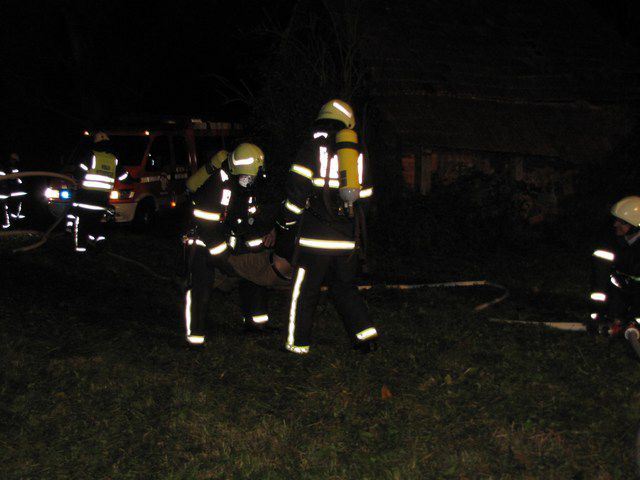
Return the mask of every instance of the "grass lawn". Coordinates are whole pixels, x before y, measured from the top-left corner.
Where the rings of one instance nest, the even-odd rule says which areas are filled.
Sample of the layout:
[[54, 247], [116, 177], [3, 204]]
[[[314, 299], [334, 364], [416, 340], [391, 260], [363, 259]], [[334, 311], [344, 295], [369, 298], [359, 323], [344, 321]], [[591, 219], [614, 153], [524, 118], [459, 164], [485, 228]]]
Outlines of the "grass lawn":
[[[364, 293], [382, 334], [382, 350], [366, 357], [352, 352], [332, 305], [323, 301], [318, 312], [311, 355], [302, 358], [277, 351], [284, 336], [260, 337], [242, 336], [236, 295], [216, 292], [209, 311], [215, 326], [206, 351], [191, 351], [182, 346], [182, 298], [171, 285], [111, 256], [77, 258], [66, 250], [62, 239], [56, 239], [30, 254], [8, 255], [7, 240], [1, 250], [0, 347], [0, 478], [5, 479], [206, 479], [211, 478], [426, 479], [632, 479], [635, 471], [635, 436], [640, 417], [640, 370], [623, 343], [580, 334], [490, 323], [487, 318], [576, 321], [584, 314], [589, 252], [546, 251], [493, 254], [477, 259], [429, 257], [419, 261], [379, 260], [376, 269], [431, 281], [486, 279], [507, 285], [512, 293], [506, 301], [477, 315], [472, 308], [500, 293], [490, 289], [429, 289], [405, 292], [376, 290]], [[171, 275], [177, 247], [170, 240], [115, 231], [111, 251], [145, 262], [161, 275]], [[272, 317], [284, 328], [287, 316], [287, 292], [273, 292]]]

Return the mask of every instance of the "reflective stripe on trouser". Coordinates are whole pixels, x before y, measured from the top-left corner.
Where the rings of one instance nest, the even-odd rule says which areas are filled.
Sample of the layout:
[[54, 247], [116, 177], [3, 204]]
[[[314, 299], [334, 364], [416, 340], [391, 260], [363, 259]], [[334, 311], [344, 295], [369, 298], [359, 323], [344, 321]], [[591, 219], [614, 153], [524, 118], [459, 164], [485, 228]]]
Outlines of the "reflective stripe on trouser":
[[212, 286], [215, 279], [215, 270], [208, 265], [210, 255], [205, 247], [198, 246], [194, 246], [193, 258], [190, 265], [191, 287], [186, 295], [185, 304], [185, 334], [188, 336], [205, 336], [207, 324], [207, 312]]
[[264, 286], [260, 286], [245, 279], [242, 279], [239, 284], [239, 291], [241, 308], [243, 316], [245, 322], [264, 323], [268, 322], [268, 290]]
[[13, 219], [19, 219], [21, 220], [25, 218], [22, 211], [23, 202], [24, 196], [18, 197], [12, 197], [7, 199], [7, 203], [10, 217]]
[[74, 216], [73, 223], [74, 242], [76, 250], [81, 252], [86, 250], [90, 237], [94, 238], [105, 237], [102, 219], [104, 215], [104, 210], [94, 210], [82, 209], [74, 207], [72, 211]]
[[[105, 211], [109, 204], [109, 192], [103, 192], [79, 190], [74, 201], [75, 206], [72, 206], [69, 213], [75, 217], [73, 225], [75, 246], [77, 251], [84, 251], [87, 247], [87, 241], [90, 234], [93, 238], [104, 237], [104, 225], [102, 221]], [[89, 206], [94, 208], [85, 208], [82, 206]]]
[[369, 339], [376, 335], [370, 330], [374, 326], [369, 319], [367, 306], [355, 285], [358, 263], [357, 256], [333, 255], [316, 255], [300, 250], [298, 264], [293, 281], [292, 300], [290, 306], [290, 310], [287, 346], [304, 347], [310, 345], [314, 314], [320, 295], [320, 288], [325, 278], [330, 290], [330, 294], [337, 311], [350, 338], [355, 342], [359, 341], [356, 335], [366, 331], [365, 339]]
[[0, 219], [2, 224], [2, 228], [7, 230], [10, 226], [10, 221], [9, 210], [7, 205], [6, 202], [0, 202]]
[[189, 303], [191, 307], [187, 310], [186, 299], [185, 302], [185, 323], [186, 335], [205, 337], [207, 327], [209, 323], [207, 316], [208, 307], [212, 289], [215, 279], [215, 268], [217, 267], [224, 271], [227, 265], [221, 265], [222, 259], [218, 256], [211, 256], [207, 248], [196, 244], [191, 248], [194, 248], [192, 261], [190, 263], [190, 271], [191, 283]]

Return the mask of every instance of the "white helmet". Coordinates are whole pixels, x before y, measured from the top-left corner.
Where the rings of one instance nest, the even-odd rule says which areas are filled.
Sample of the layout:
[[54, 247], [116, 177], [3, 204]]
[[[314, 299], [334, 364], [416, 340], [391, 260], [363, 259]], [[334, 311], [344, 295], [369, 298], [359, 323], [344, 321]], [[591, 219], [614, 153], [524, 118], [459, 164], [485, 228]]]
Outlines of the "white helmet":
[[636, 227], [640, 227], [640, 196], [628, 196], [614, 204], [611, 210], [611, 214], [619, 219], [624, 221]]
[[97, 143], [110, 140], [108, 135], [104, 132], [100, 131], [95, 133], [93, 139], [93, 143]]

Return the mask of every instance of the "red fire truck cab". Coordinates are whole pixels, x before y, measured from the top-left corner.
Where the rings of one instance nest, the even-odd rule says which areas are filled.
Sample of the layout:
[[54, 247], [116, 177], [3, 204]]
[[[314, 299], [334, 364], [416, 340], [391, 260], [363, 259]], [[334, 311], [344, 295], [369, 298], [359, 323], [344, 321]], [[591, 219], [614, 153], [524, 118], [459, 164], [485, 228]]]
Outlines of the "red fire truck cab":
[[[121, 127], [100, 129], [109, 135], [112, 149], [118, 160], [118, 164], [126, 169], [132, 181], [123, 183], [116, 180], [110, 202], [115, 209], [115, 222], [133, 222], [142, 226], [150, 225], [156, 213], [178, 207], [186, 200], [186, 179], [214, 153], [223, 148], [237, 136], [241, 129], [238, 124], [190, 119], [185, 121], [167, 120], [154, 127], [148, 125], [141, 127]], [[63, 181], [55, 181], [50, 184], [45, 193], [52, 213], [60, 216], [74, 195], [72, 188]], [[85, 137], [84, 148], [76, 148], [63, 167], [63, 173], [71, 173], [82, 160], [79, 156], [91, 146]], [[90, 137], [95, 132], [85, 131], [83, 136]]]

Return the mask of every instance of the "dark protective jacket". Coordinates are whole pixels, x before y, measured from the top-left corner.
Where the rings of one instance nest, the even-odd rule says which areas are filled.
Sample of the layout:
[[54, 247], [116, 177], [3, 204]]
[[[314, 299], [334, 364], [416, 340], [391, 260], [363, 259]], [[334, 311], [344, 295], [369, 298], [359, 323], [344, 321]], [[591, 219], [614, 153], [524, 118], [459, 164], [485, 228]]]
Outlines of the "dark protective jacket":
[[632, 310], [632, 314], [640, 314], [640, 311], [636, 312], [640, 304], [640, 248], [640, 232], [630, 238], [620, 237], [608, 242], [603, 243], [603, 247], [594, 250], [593, 257], [590, 300], [593, 306], [592, 318], [596, 319], [597, 315], [604, 313], [614, 316], [622, 316]]
[[216, 173], [210, 176], [193, 196], [193, 216], [198, 228], [198, 236], [212, 255], [249, 253], [263, 249], [262, 238], [274, 227], [274, 215], [266, 212], [266, 208], [259, 203], [259, 193], [256, 189], [240, 187], [235, 179], [223, 168]]
[[[354, 251], [359, 235], [357, 222], [348, 216], [348, 212], [339, 195], [340, 181], [339, 177], [336, 138], [337, 130], [329, 128], [323, 125], [313, 129], [308, 139], [298, 152], [291, 166], [286, 183], [286, 198], [277, 224], [284, 229], [298, 228], [297, 247], [321, 254], [349, 254]], [[362, 202], [372, 194], [372, 188], [366, 185], [367, 171], [364, 157], [361, 152], [358, 158], [359, 165], [360, 199], [356, 201], [356, 207], [361, 207]]]
[[[24, 187], [22, 179], [18, 178], [13, 180], [0, 182], [0, 200], [6, 197], [27, 195]], [[20, 172], [19, 163], [11, 161], [9, 161], [4, 164], [0, 164], [0, 176], [14, 174]]]

